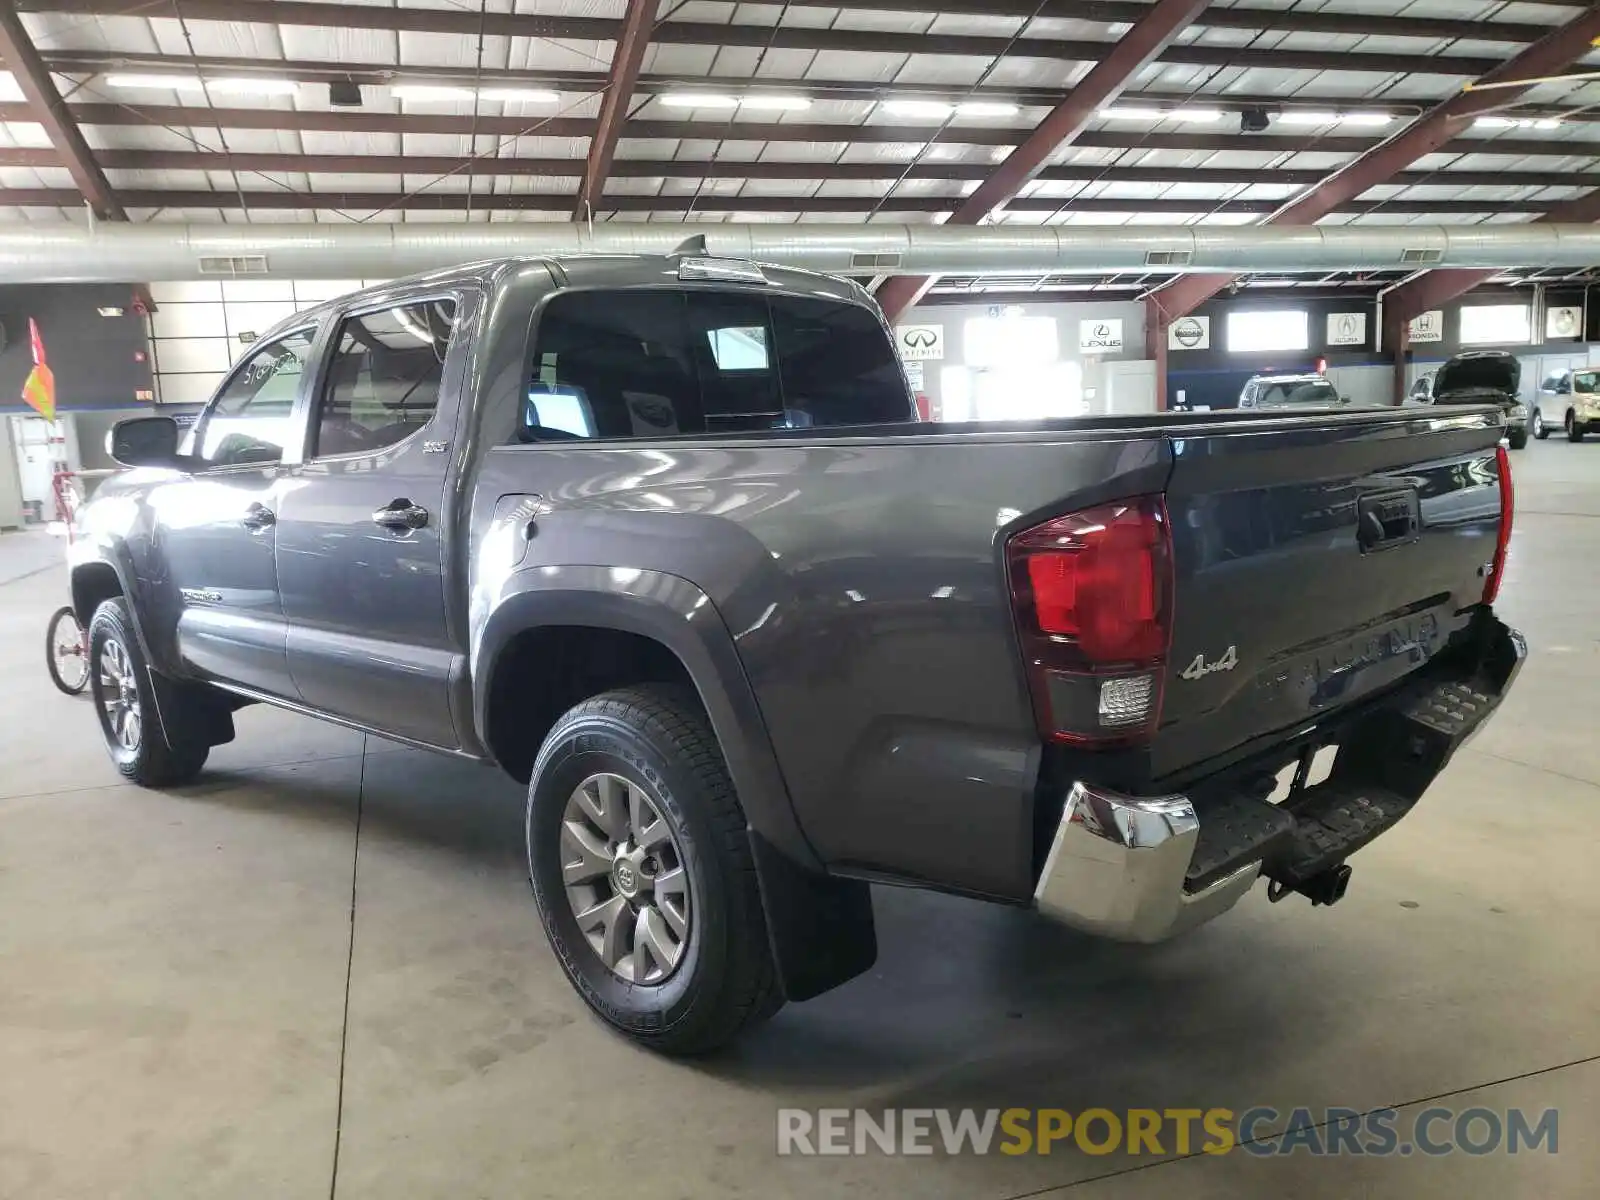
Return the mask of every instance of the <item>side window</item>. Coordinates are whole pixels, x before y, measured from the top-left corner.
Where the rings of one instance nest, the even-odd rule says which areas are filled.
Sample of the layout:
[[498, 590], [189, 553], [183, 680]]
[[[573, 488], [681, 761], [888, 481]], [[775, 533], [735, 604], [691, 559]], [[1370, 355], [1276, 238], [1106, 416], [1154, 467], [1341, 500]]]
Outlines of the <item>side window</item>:
[[292, 413], [315, 332], [313, 328], [290, 333], [253, 351], [226, 384], [205, 415], [195, 453], [209, 465], [274, 464], [281, 460], [285, 446], [297, 435]]
[[339, 327], [338, 338], [317, 409], [317, 430], [312, 455], [323, 456], [380, 451], [405, 439], [428, 424], [438, 406], [446, 355], [455, 326], [456, 302], [451, 298], [402, 305], [346, 318]]
[[1541, 390], [1547, 392], [1558, 392], [1562, 377], [1561, 372], [1556, 372], [1548, 375], [1540, 385]]

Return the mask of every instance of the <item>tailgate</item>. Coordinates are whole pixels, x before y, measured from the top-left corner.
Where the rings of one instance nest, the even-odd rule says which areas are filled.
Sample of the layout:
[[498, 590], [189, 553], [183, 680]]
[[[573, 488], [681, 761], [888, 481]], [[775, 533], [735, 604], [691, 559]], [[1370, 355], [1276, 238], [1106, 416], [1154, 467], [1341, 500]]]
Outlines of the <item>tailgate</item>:
[[1166, 497], [1173, 543], [1175, 594], [1171, 647], [1160, 729], [1152, 749], [1152, 774], [1167, 775], [1262, 737], [1297, 728], [1382, 689], [1414, 671], [1465, 631], [1472, 606], [1480, 603], [1499, 528], [1498, 414], [1480, 411], [1422, 415], [1408, 410], [1213, 427], [1173, 440], [1174, 466]]

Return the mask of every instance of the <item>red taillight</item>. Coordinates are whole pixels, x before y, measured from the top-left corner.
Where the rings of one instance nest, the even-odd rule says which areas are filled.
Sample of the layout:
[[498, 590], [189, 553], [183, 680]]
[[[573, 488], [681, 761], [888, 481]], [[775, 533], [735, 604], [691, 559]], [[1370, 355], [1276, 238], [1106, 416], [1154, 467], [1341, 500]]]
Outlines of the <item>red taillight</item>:
[[1512, 533], [1514, 510], [1514, 490], [1509, 455], [1504, 445], [1497, 447], [1497, 464], [1499, 476], [1500, 502], [1500, 520], [1495, 551], [1483, 592], [1483, 603], [1492, 604], [1497, 598], [1504, 574], [1509, 543]]
[[1074, 742], [1136, 741], [1149, 736], [1159, 719], [1162, 676], [1170, 640], [1171, 596], [1170, 534], [1161, 496], [1133, 498], [1060, 517], [1013, 536], [1006, 548], [1015, 610], [1036, 711], [1043, 734], [1055, 740]]

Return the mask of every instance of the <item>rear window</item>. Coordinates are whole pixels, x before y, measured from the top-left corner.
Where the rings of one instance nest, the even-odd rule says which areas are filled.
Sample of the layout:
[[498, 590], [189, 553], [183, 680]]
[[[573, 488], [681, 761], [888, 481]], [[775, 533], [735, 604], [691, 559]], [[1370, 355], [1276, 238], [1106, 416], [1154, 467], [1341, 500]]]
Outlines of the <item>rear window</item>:
[[1323, 381], [1285, 381], [1261, 384], [1257, 402], [1264, 405], [1336, 405], [1339, 401], [1338, 393], [1330, 383]]
[[891, 343], [874, 313], [860, 305], [819, 298], [756, 293], [656, 289], [576, 292], [555, 297], [546, 308], [536, 331], [519, 440], [532, 442], [754, 432], [803, 428], [907, 422], [914, 419], [914, 410]]

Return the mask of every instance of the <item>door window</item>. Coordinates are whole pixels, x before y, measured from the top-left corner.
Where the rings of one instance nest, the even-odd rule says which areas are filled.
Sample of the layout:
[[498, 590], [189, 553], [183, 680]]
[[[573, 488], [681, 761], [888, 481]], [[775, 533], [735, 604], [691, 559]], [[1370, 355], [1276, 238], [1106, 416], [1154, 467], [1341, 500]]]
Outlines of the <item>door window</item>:
[[311, 453], [318, 456], [376, 452], [401, 442], [427, 425], [438, 407], [445, 361], [456, 320], [456, 300], [446, 298], [401, 305], [346, 318], [341, 324], [318, 409], [316, 440]]
[[287, 334], [253, 351], [226, 384], [205, 416], [197, 443], [196, 456], [213, 466], [278, 463], [297, 430], [293, 413], [315, 329], [306, 329]]

